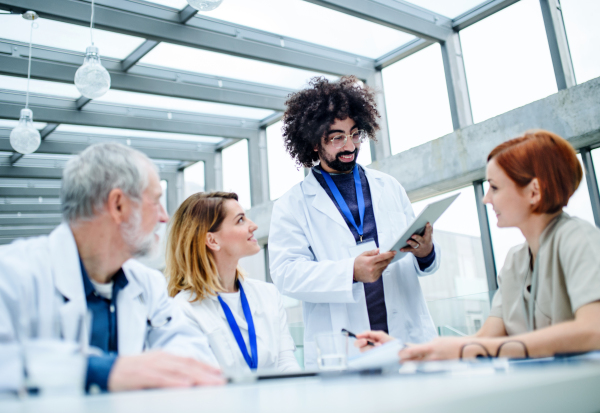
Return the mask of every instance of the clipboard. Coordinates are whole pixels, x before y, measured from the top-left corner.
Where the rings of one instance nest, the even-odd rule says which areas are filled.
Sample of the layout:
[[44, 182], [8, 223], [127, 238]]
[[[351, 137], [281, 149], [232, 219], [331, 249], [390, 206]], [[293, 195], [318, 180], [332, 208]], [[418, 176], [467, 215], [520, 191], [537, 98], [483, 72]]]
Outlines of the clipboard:
[[383, 251], [397, 251], [397, 253], [391, 262], [391, 263], [395, 262], [404, 257], [408, 253], [400, 252], [400, 249], [407, 247], [411, 247], [405, 242], [415, 234], [422, 236], [424, 234], [426, 225], [428, 223], [434, 224], [437, 220], [461, 193], [459, 193], [432, 203], [426, 206], [421, 212], [409, 225], [403, 233], [391, 247], [387, 248], [382, 248]]

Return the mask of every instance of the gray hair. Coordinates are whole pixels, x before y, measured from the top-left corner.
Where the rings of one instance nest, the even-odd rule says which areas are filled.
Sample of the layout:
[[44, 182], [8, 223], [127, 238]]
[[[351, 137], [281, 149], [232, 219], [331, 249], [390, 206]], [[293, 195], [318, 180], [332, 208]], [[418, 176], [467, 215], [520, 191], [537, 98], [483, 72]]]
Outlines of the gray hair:
[[81, 153], [68, 161], [63, 172], [63, 176], [61, 192], [61, 206], [63, 218], [69, 222], [81, 219], [89, 219], [94, 217], [98, 212], [102, 211], [111, 191], [117, 188], [122, 190], [129, 197], [136, 202], [140, 202], [144, 191], [149, 183], [149, 173], [152, 169], [157, 170], [153, 162], [144, 154], [131, 148], [118, 143], [102, 143], [90, 146]]

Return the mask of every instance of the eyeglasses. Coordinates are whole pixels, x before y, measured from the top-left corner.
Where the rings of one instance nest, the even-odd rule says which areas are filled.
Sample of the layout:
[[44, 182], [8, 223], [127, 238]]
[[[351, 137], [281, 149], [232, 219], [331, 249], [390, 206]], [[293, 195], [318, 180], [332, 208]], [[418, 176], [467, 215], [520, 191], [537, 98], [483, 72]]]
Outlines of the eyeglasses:
[[363, 130], [358, 130], [349, 135], [340, 134], [328, 139], [326, 143], [331, 143], [332, 147], [336, 149], [343, 148], [346, 144], [349, 137], [354, 144], [362, 142], [368, 138], [367, 132]]

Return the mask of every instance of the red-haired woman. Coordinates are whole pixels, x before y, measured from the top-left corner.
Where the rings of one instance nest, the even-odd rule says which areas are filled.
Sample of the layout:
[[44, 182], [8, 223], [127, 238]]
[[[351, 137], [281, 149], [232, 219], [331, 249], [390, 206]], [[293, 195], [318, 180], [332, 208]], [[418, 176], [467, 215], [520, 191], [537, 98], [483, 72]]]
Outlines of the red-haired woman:
[[[469, 357], [480, 355], [515, 357], [543, 357], [561, 353], [584, 352], [600, 348], [600, 229], [582, 220], [568, 215], [562, 211], [582, 180], [582, 170], [572, 146], [564, 139], [548, 131], [535, 131], [497, 146], [488, 156], [487, 175], [490, 188], [482, 201], [492, 205], [498, 219], [498, 227], [518, 227], [524, 235], [526, 242], [510, 250], [498, 277], [499, 287], [494, 297], [489, 317], [475, 337], [439, 338], [427, 344], [409, 346], [400, 352], [401, 360], [433, 360]], [[360, 334], [356, 346], [365, 347], [367, 338], [380, 344], [392, 338], [378, 331]]]

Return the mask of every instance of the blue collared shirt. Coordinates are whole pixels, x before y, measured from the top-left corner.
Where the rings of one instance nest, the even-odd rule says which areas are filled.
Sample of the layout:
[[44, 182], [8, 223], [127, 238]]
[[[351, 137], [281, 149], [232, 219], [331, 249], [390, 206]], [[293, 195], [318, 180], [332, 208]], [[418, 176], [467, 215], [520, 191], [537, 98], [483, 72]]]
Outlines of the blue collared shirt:
[[97, 294], [80, 257], [80, 265], [88, 310], [91, 312], [92, 318], [90, 345], [103, 351], [104, 356], [89, 356], [86, 380], [86, 389], [89, 390], [92, 385], [98, 386], [101, 390], [106, 391], [107, 389], [109, 375], [118, 353], [117, 305], [117, 299], [118, 293], [129, 283], [121, 267], [112, 279], [113, 283], [112, 297], [110, 301]]

